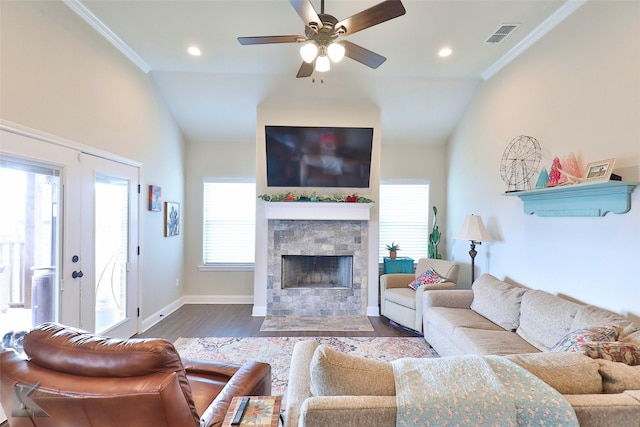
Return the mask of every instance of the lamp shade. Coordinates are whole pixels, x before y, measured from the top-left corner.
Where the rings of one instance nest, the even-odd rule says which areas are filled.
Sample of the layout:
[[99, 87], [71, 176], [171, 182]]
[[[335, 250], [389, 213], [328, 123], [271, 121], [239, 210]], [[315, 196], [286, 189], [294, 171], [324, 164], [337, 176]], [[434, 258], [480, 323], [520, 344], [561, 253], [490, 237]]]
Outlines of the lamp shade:
[[485, 241], [491, 241], [493, 240], [484, 225], [480, 216], [472, 215], [467, 215], [461, 228], [454, 237], [454, 239], [462, 240], [466, 240], [478, 242]]
[[328, 57], [326, 56], [318, 56], [316, 60], [315, 70], [319, 72], [325, 72], [330, 70], [330, 62]]
[[316, 44], [312, 42], [305, 44], [301, 46], [300, 50], [300, 54], [303, 60], [307, 63], [311, 63], [315, 59], [318, 52], [318, 48]]
[[327, 49], [327, 53], [330, 59], [335, 63], [336, 63], [340, 62], [343, 58], [345, 54], [345, 48], [342, 44], [334, 42], [329, 45]]

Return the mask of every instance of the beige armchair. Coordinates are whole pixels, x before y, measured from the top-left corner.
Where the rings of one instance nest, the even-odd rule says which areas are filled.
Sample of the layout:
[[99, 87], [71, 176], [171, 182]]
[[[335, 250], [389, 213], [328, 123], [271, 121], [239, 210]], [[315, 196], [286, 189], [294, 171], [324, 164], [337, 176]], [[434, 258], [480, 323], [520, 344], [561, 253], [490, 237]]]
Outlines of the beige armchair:
[[[423, 328], [422, 305], [422, 298], [425, 290], [455, 288], [459, 269], [459, 265], [447, 260], [429, 259], [418, 259], [415, 274], [404, 274], [398, 273], [381, 275], [380, 282], [381, 314], [393, 321], [401, 325], [421, 333]], [[421, 286], [415, 291], [408, 287], [409, 283], [430, 268], [431, 268], [448, 281], [435, 285]]]

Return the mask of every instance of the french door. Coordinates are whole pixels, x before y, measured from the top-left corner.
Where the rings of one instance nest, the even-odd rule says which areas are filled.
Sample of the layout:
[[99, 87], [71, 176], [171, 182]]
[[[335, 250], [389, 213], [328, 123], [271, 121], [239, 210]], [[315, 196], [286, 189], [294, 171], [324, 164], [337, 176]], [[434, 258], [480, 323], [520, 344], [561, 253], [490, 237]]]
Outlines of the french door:
[[0, 267], [5, 266], [9, 273], [5, 275], [0, 271], [0, 317], [3, 325], [11, 324], [12, 329], [27, 329], [44, 321], [55, 321], [115, 337], [129, 337], [138, 331], [138, 214], [140, 199], [138, 191], [139, 171], [138, 165], [88, 154], [74, 147], [3, 129], [0, 134], [0, 171], [2, 204], [14, 208], [0, 226]]

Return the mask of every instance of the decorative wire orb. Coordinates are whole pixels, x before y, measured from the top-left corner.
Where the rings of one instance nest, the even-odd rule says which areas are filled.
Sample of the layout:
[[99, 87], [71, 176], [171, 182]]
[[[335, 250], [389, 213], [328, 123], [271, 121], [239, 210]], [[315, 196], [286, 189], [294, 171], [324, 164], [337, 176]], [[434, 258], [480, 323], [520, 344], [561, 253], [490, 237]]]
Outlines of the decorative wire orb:
[[527, 190], [531, 189], [531, 178], [537, 173], [541, 158], [541, 149], [537, 140], [531, 136], [520, 135], [512, 140], [505, 150], [502, 157], [500, 170], [502, 178], [508, 187], [507, 192]]

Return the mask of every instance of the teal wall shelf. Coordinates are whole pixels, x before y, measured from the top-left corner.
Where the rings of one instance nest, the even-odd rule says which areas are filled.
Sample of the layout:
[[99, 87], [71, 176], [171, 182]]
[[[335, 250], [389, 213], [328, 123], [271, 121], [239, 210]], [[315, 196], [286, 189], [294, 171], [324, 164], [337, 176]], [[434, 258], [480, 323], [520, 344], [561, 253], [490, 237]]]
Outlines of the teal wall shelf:
[[632, 183], [617, 181], [609, 181], [597, 183], [577, 184], [550, 188], [504, 193], [508, 196], [517, 196], [523, 201], [524, 213], [529, 214], [535, 214], [542, 217], [553, 217], [582, 216], [586, 217], [603, 216], [608, 212], [619, 214], [628, 212], [631, 207], [631, 194], [638, 183]]

